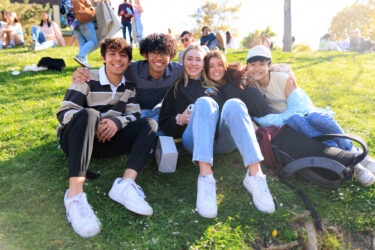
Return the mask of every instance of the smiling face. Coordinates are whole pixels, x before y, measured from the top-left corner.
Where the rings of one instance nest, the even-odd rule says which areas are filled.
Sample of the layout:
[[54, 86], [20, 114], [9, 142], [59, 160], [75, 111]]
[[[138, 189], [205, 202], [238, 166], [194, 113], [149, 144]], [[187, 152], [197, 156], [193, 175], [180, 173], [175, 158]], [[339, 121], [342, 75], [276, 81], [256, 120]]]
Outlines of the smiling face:
[[148, 52], [146, 59], [148, 61], [149, 65], [149, 69], [150, 75], [154, 77], [156, 75], [163, 75], [166, 69], [166, 68], [170, 62], [170, 55], [165, 53], [153, 52]]
[[255, 80], [258, 81], [266, 80], [268, 76], [270, 67], [269, 62], [270, 61], [264, 60], [260, 61], [251, 62], [247, 63], [247, 71], [249, 76]]
[[48, 13], [44, 12], [42, 12], [41, 15], [41, 20], [45, 22], [47, 22], [48, 18]]
[[209, 33], [209, 28], [207, 27], [205, 28], [204, 28], [202, 32], [203, 34], [203, 36], [207, 36]]
[[181, 37], [181, 41], [184, 47], [185, 48], [189, 47], [192, 43], [195, 40], [188, 34], [186, 34]]
[[183, 66], [184, 64], [184, 70], [190, 79], [195, 79], [200, 78], [203, 70], [204, 64], [203, 60], [204, 56], [203, 52], [196, 49], [189, 49], [191, 50], [187, 51], [184, 57]]
[[213, 57], [209, 60], [208, 65], [208, 73], [207, 71], [208, 78], [218, 83], [223, 83], [224, 80], [225, 70], [224, 62], [218, 57]]
[[113, 49], [108, 49], [106, 52], [105, 57], [101, 57], [103, 62], [104, 64], [105, 62], [105, 69], [107, 77], [112, 83], [111, 79], [121, 79], [129, 65], [130, 61], [128, 56], [124, 51]]

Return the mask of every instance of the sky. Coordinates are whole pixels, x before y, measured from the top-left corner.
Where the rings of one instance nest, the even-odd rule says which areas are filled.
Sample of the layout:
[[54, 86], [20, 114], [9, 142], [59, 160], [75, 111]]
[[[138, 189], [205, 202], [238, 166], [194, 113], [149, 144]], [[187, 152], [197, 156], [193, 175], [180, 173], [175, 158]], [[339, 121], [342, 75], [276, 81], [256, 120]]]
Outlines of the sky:
[[[292, 0], [292, 34], [295, 38], [295, 44], [308, 44], [312, 50], [317, 50], [320, 37], [327, 33], [332, 19], [340, 10], [353, 4], [356, 0]], [[142, 20], [144, 28], [144, 36], [155, 32], [160, 33], [167, 33], [168, 28], [171, 28], [173, 33], [179, 34], [184, 30], [191, 30], [195, 25], [195, 21], [189, 16], [197, 11], [204, 1], [200, 0], [140, 0], [144, 10], [142, 16]], [[240, 10], [236, 15], [240, 18], [232, 22], [232, 27], [236, 27], [238, 31], [237, 43], [250, 32], [254, 32], [256, 29], [263, 30], [268, 26], [271, 26], [271, 30], [276, 32], [277, 36], [271, 39], [277, 46], [282, 47], [283, 25], [283, 0], [244, 0]], [[112, 5], [115, 7], [124, 1], [118, 0], [112, 0]], [[236, 0], [232, 2], [237, 2], [241, 0]]]

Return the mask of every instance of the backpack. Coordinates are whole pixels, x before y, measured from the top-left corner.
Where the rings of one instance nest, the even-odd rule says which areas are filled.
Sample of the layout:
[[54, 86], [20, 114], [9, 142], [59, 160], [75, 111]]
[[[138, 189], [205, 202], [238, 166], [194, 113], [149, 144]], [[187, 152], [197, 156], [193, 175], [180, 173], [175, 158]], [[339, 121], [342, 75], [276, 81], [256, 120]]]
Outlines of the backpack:
[[[367, 144], [359, 136], [340, 134], [328, 134], [319, 136], [312, 138], [308, 137], [288, 126], [285, 125], [277, 129], [275, 126], [265, 127], [260, 127], [256, 133], [259, 144], [264, 158], [264, 162], [278, 173], [280, 181], [296, 191], [301, 197], [310, 211], [318, 229], [322, 229], [317, 213], [305, 195], [299, 190], [287, 181], [290, 176], [297, 175], [310, 182], [321, 187], [331, 189], [336, 188], [345, 181], [352, 178], [354, 167], [365, 158], [368, 152]], [[348, 151], [326, 145], [322, 142], [334, 138], [345, 138], [359, 143], [362, 148], [362, 153], [358, 155]]]
[[95, 15], [95, 8], [87, 1], [89, 0], [72, 0], [71, 2], [73, 6], [74, 17], [82, 24], [84, 24], [90, 22], [94, 19]]

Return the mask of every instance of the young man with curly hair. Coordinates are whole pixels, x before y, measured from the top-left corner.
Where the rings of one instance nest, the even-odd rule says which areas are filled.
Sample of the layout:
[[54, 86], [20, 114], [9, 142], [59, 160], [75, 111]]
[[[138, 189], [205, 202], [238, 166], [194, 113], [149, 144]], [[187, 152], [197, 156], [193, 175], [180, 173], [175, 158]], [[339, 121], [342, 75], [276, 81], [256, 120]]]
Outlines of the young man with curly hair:
[[[177, 53], [177, 41], [168, 35], [154, 33], [144, 38], [140, 44], [140, 53], [145, 59], [131, 63], [125, 73], [125, 78], [134, 82], [137, 92], [136, 96], [141, 108], [141, 117], [150, 117], [158, 121], [160, 107], [167, 90], [175, 81], [181, 77], [182, 73], [182, 65], [171, 61]], [[73, 82], [79, 83], [83, 83], [90, 80], [87, 69], [83, 68], [78, 68], [73, 75]]]
[[68, 164], [69, 172], [69, 187], [65, 194], [64, 200], [67, 218], [76, 233], [85, 238], [93, 236], [100, 232], [101, 224], [88, 202], [83, 189], [91, 157], [107, 157], [122, 154], [129, 152], [125, 169], [122, 177], [116, 178], [111, 189], [108, 194], [111, 199], [121, 204], [134, 213], [150, 216], [154, 211], [145, 199], [142, 189], [136, 184], [135, 179], [145, 163], [156, 137], [157, 124], [152, 118], [141, 118], [140, 106], [136, 98], [136, 88], [134, 82], [123, 76], [132, 59], [132, 47], [122, 38], [108, 38], [101, 43], [101, 58], [104, 64], [99, 70], [89, 70], [90, 81], [82, 84], [71, 84], [57, 113], [57, 117], [60, 124], [58, 128], [58, 137], [62, 149], [69, 158]]

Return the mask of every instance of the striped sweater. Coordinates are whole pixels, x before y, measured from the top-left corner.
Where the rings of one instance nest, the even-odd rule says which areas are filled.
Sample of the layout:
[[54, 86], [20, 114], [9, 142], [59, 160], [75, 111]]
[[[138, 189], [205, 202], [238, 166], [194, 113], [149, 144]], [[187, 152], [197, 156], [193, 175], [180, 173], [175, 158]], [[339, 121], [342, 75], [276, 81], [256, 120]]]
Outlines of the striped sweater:
[[91, 108], [100, 112], [102, 118], [107, 118], [113, 120], [119, 129], [124, 128], [127, 124], [140, 118], [140, 107], [135, 97], [136, 94], [135, 85], [132, 81], [126, 81], [125, 84], [119, 85], [116, 92], [113, 96], [110, 85], [101, 85], [99, 79], [100, 79], [98, 70], [91, 70], [89, 74], [91, 81], [85, 84], [71, 84], [65, 95], [63, 102], [57, 113], [57, 118], [60, 124], [58, 128], [58, 134], [63, 126], [70, 122], [74, 114], [85, 108]]

